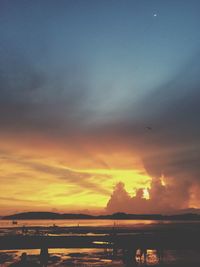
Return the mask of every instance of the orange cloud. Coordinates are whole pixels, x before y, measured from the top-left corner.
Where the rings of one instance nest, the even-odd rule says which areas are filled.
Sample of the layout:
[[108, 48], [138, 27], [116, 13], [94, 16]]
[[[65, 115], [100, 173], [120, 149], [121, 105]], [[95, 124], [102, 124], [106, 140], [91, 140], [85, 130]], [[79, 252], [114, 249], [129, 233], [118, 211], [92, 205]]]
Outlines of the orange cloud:
[[91, 152], [86, 160], [81, 153], [76, 155], [76, 162], [71, 162], [69, 150], [65, 153], [61, 152], [57, 149], [54, 150], [54, 155], [49, 155], [45, 150], [45, 146], [34, 149], [30, 146], [18, 142], [18, 145], [13, 145], [6, 150], [6, 146], [2, 144], [2, 149], [0, 158], [1, 164], [1, 175], [0, 173], [2, 191], [1, 196], [1, 212], [13, 210], [51, 210], [53, 207], [63, 211], [86, 209], [95, 210], [104, 209], [111, 193], [114, 185], [123, 180], [129, 193], [133, 194], [136, 189], [142, 186], [149, 186], [151, 179], [146, 173], [144, 169], [137, 169], [135, 163], [135, 169], [127, 169], [133, 161], [130, 154], [114, 154], [105, 156], [102, 154], [92, 155], [96, 152]]

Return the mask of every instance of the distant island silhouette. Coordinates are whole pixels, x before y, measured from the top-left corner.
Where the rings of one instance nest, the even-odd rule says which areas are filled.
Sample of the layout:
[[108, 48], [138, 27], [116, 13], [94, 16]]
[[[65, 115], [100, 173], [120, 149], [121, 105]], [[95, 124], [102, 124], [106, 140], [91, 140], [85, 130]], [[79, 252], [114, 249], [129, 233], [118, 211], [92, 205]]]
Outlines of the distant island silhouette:
[[120, 212], [108, 215], [93, 215], [83, 214], [63, 213], [65, 214], [50, 212], [22, 212], [24, 213], [19, 213], [11, 215], [1, 217], [2, 220], [36, 220], [40, 219], [44, 220], [51, 219], [49, 220], [78, 219], [101, 219], [128, 220], [179, 220], [200, 220], [200, 214], [194, 213], [173, 214], [173, 215], [151, 214], [128, 214]]

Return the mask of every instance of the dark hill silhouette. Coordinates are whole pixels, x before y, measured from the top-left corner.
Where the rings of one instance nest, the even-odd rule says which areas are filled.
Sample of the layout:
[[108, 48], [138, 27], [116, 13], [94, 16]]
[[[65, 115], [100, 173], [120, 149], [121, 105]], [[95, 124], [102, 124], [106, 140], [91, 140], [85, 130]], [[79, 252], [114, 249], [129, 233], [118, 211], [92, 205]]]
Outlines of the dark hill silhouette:
[[62, 214], [51, 212], [23, 212], [25, 213], [20, 213], [7, 216], [5, 216], [1, 219], [8, 220], [21, 220], [26, 219], [24, 220], [45, 219], [82, 219], [88, 219], [93, 218], [93, 216], [84, 214]]
[[129, 214], [118, 212], [120, 213], [115, 213], [111, 215], [102, 215], [96, 216], [85, 214], [77, 214], [69, 213], [63, 214], [51, 212], [27, 212], [23, 213], [20, 213], [2, 217], [3, 220], [24, 220], [45, 219], [76, 219], [114, 219], [121, 220], [125, 219], [146, 220], [200, 220], [200, 215], [198, 214], [192, 213], [178, 214], [172, 215], [150, 214]]
[[5, 216], [1, 219], [19, 220], [26, 219], [59, 219], [60, 215], [61, 214], [50, 212], [23, 212], [25, 213], [20, 213], [7, 216]]

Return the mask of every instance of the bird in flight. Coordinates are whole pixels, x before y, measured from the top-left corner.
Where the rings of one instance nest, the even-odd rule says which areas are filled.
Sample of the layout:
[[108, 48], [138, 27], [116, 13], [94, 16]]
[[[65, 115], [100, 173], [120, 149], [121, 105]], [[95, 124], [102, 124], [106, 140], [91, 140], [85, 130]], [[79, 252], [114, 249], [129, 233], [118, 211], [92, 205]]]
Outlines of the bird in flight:
[[148, 126], [145, 128], [148, 130], [152, 130], [152, 127]]

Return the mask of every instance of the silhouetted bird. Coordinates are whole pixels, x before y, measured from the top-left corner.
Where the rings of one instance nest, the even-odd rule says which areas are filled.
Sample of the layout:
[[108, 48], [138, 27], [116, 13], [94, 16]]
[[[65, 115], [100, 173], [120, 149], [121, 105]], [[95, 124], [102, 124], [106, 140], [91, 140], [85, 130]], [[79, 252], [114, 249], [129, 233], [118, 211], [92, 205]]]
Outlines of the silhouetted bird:
[[149, 126], [147, 126], [146, 128], [147, 130], [151, 130], [153, 129]]

